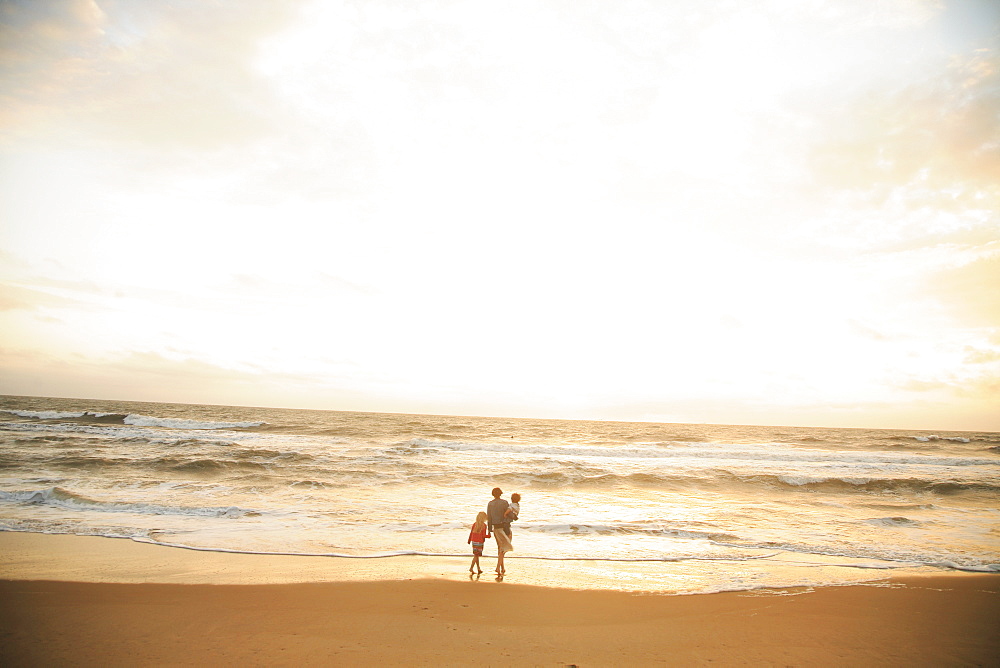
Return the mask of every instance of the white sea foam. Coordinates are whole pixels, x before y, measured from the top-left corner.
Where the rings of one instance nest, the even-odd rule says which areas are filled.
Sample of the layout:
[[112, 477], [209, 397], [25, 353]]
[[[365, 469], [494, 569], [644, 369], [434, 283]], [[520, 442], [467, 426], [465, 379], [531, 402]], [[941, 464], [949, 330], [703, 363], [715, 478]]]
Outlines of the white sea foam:
[[235, 507], [198, 507], [176, 506], [138, 502], [104, 501], [92, 499], [66, 490], [59, 487], [53, 487], [47, 489], [9, 492], [0, 490], [0, 502], [11, 502], [57, 506], [65, 509], [95, 512], [128, 513], [156, 515], [185, 515], [226, 518], [238, 518], [247, 515], [248, 511]]
[[264, 425], [264, 421], [215, 421], [196, 419], [158, 417], [134, 413], [123, 414], [107, 412], [47, 410], [40, 411], [3, 409], [1, 412], [20, 417], [47, 421], [58, 420], [77, 420], [83, 418], [93, 418], [97, 419], [115, 417], [121, 418], [121, 424], [144, 427], [157, 427], [175, 429], [196, 430], [243, 429], [258, 427]]
[[1000, 573], [1000, 563], [996, 564], [985, 564], [967, 565], [961, 564], [951, 561], [946, 560], [930, 564], [937, 567], [970, 572], [985, 573]]
[[[469, 525], [495, 486], [523, 493], [521, 519], [514, 526], [515, 559], [539, 558], [588, 561], [582, 568], [614, 573], [618, 566], [593, 564], [641, 561], [669, 563], [774, 559], [802, 567], [804, 583], [826, 579], [830, 563], [854, 569], [924, 567], [992, 570], [1000, 555], [988, 529], [1000, 521], [1000, 456], [965, 443], [1000, 444], [997, 434], [940, 433], [940, 440], [917, 441], [909, 432], [535, 421], [211, 407], [94, 402], [81, 411], [78, 401], [0, 399], [0, 472], [0, 529], [125, 536], [200, 550], [377, 558], [403, 554], [450, 555], [465, 551]], [[752, 589], [763, 582], [746, 569], [713, 568], [718, 589]]]
[[262, 426], [264, 422], [237, 422], [209, 421], [173, 418], [163, 418], [134, 414], [129, 414], [123, 420], [124, 424], [145, 427], [163, 427], [173, 429], [206, 430], [218, 430], [252, 428]]
[[[303, 552], [247, 550], [232, 548], [196, 546], [181, 543], [160, 541], [147, 536], [132, 536], [131, 539], [138, 542], [198, 551], [275, 556], [320, 557], [359, 559], [377, 559], [406, 556], [441, 557], [466, 557], [467, 553], [415, 551], [411, 550], [387, 551], [359, 554], [340, 552]], [[766, 555], [754, 556], [728, 556], [720, 557], [698, 556], [628, 557], [561, 556], [533, 555], [506, 555], [506, 559], [562, 561], [594, 561], [631, 563], [701, 561], [716, 561], [735, 562], [766, 559], [778, 553]]]
[[681, 447], [657, 445], [642, 446], [602, 446], [511, 444], [499, 442], [470, 442], [434, 440], [417, 438], [407, 441], [406, 445], [413, 448], [466, 452], [483, 452], [520, 455], [606, 458], [621, 459], [709, 459], [755, 461], [834, 463], [841, 465], [883, 464], [904, 465], [961, 466], [998, 466], [998, 459], [981, 457], [946, 457], [885, 451], [865, 452], [828, 452], [798, 449], [772, 444], [685, 444]]

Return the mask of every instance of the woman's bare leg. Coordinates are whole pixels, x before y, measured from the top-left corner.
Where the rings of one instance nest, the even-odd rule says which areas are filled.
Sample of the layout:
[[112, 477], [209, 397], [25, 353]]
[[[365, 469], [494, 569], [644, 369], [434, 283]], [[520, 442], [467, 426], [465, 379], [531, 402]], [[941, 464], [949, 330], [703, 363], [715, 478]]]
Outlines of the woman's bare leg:
[[[502, 551], [499, 540], [497, 541], [498, 553], [497, 572], [501, 574], [505, 573], [504, 560], [505, 551]], [[496, 529], [494, 533], [501, 532], [507, 539], [508, 544], [509, 542], [509, 534], [503, 529]]]

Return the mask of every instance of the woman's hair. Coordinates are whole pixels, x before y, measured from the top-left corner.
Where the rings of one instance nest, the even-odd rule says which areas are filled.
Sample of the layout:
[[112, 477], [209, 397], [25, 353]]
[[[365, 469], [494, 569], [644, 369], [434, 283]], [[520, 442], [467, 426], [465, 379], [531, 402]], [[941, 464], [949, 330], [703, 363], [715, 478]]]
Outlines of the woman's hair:
[[516, 503], [520, 501], [521, 497], [519, 493], [513, 493], [511, 496], [511, 500]]
[[487, 517], [487, 513], [482, 511], [477, 514], [475, 523], [477, 526], [485, 524]]

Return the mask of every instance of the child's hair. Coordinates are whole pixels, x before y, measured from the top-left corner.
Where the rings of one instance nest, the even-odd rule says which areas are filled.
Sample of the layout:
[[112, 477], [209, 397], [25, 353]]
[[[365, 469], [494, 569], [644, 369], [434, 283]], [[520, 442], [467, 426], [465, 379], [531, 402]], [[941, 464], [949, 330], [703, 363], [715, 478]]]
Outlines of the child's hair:
[[520, 502], [521, 497], [519, 493], [513, 493], [511, 496], [511, 500], [516, 503]]
[[477, 515], [475, 525], [478, 526], [485, 525], [487, 517], [487, 512], [479, 512]]

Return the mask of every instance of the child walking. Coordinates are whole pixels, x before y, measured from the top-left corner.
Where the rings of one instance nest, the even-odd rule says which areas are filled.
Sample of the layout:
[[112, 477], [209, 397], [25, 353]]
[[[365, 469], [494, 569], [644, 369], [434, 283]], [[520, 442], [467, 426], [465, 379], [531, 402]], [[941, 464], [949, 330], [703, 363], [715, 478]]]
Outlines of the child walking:
[[478, 512], [475, 523], [472, 526], [467, 543], [471, 543], [474, 555], [470, 567], [470, 573], [478, 571], [478, 574], [483, 574], [479, 564], [479, 560], [483, 553], [484, 544], [486, 539], [490, 537], [486, 521], [488, 515], [484, 512]]

